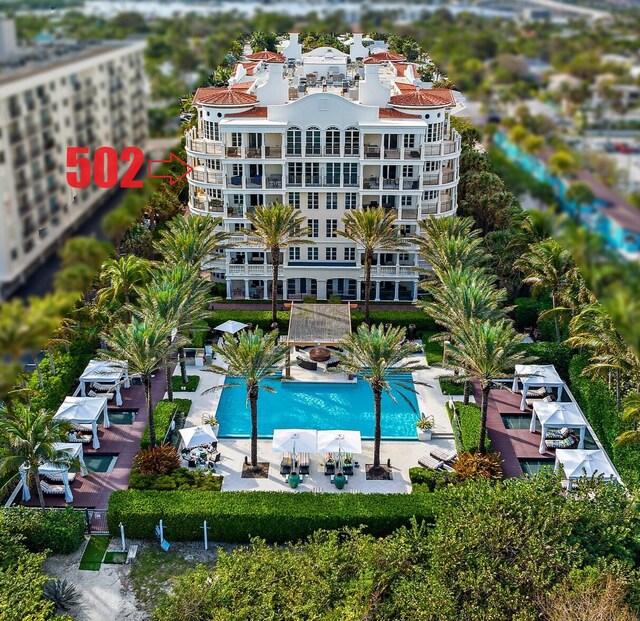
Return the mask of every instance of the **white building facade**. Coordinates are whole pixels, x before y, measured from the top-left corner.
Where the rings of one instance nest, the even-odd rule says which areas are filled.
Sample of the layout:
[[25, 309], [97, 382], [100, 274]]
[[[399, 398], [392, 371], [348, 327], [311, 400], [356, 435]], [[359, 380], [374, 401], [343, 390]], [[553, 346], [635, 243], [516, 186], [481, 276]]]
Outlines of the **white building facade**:
[[[98, 187], [92, 179], [87, 188], [74, 190], [67, 182], [67, 147], [89, 147], [91, 160], [96, 147], [113, 146], [119, 154], [125, 146], [135, 146], [145, 149], [148, 136], [146, 109], [147, 98], [143, 68], [144, 41], [95, 44], [79, 49], [76, 45], [66, 49], [51, 47], [44, 50], [47, 61], [30, 62], [28, 58], [15, 68], [11, 66], [11, 57], [5, 58], [5, 70], [0, 72], [0, 208], [3, 215], [0, 230], [0, 300], [4, 298], [62, 242], [113, 190]], [[120, 174], [128, 167], [128, 162], [119, 162]], [[16, 48], [14, 54], [25, 54]]]
[[[192, 215], [222, 217], [224, 228], [233, 233], [234, 247], [208, 265], [215, 279], [225, 279], [228, 299], [269, 299], [271, 292], [271, 259], [263, 250], [247, 243], [248, 215], [256, 206], [279, 202], [295, 206], [305, 218], [311, 245], [287, 248], [281, 259], [279, 293], [282, 299], [296, 300], [311, 296], [323, 300], [335, 295], [345, 300], [362, 300], [364, 293], [361, 249], [335, 232], [343, 228], [342, 217], [349, 210], [380, 206], [393, 212], [401, 236], [419, 233], [418, 222], [428, 216], [449, 217], [456, 214], [459, 171], [460, 137], [450, 126], [450, 114], [459, 107], [451, 90], [430, 88], [417, 77], [417, 66], [387, 52], [353, 62], [348, 55], [327, 47], [301, 54], [295, 33], [284, 56], [266, 51], [250, 55], [238, 64], [228, 88], [200, 88], [193, 101], [198, 110], [198, 126], [186, 133], [186, 150], [194, 170], [189, 176], [189, 208]], [[415, 301], [421, 265], [412, 245], [399, 252], [378, 253], [372, 272], [371, 300], [384, 301]], [[361, 45], [361, 38], [355, 36], [353, 45]]]

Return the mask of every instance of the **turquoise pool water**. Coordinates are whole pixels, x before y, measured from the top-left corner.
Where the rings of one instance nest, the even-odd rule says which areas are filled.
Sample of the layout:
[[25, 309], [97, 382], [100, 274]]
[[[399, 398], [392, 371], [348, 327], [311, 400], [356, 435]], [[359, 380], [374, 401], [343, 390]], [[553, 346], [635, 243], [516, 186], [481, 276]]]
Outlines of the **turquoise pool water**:
[[[307, 428], [323, 430], [336, 429], [359, 430], [363, 438], [373, 438], [374, 432], [373, 397], [369, 384], [361, 380], [354, 384], [331, 384], [288, 382], [264, 382], [274, 389], [274, 394], [261, 389], [258, 401], [258, 432], [260, 437], [272, 437], [274, 428]], [[219, 437], [249, 437], [251, 429], [250, 414], [244, 382], [227, 377], [225, 384], [239, 384], [223, 389], [216, 415], [220, 423]], [[393, 387], [392, 393], [397, 402], [387, 395], [382, 396], [382, 437], [389, 439], [416, 439], [415, 424], [419, 414], [415, 392], [402, 391], [416, 411], [400, 395], [400, 389]], [[411, 375], [397, 377], [402, 381], [411, 382]]]

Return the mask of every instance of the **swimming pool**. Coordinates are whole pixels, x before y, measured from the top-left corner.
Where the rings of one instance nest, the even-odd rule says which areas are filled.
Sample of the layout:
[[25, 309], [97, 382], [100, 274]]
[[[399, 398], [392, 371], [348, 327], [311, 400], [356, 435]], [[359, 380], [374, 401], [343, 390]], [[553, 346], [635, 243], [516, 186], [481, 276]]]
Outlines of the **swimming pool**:
[[[363, 439], [374, 437], [373, 395], [368, 382], [360, 380], [356, 383], [344, 384], [267, 381], [263, 383], [275, 389], [274, 394], [261, 389], [258, 402], [258, 434], [262, 437], [272, 437], [274, 428], [306, 428], [324, 430], [337, 429], [360, 430]], [[223, 389], [216, 415], [220, 424], [220, 437], [249, 437], [251, 430], [250, 411], [246, 399], [245, 382], [227, 377], [224, 384], [239, 384]], [[392, 392], [396, 403], [386, 393], [382, 399], [382, 437], [389, 439], [416, 439], [415, 425], [419, 414], [415, 392], [402, 391], [416, 411], [402, 398], [398, 389], [393, 387]], [[411, 375], [397, 376], [400, 381], [411, 383]]]
[[115, 466], [118, 457], [117, 454], [90, 454], [84, 456], [84, 461], [88, 470], [93, 472], [108, 473], [112, 471]]

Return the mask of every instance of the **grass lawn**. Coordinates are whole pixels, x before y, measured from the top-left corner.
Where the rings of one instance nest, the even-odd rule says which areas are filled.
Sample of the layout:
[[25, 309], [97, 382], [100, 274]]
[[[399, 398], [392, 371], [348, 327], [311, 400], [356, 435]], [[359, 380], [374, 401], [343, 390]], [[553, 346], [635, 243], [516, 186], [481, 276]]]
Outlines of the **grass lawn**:
[[96, 535], [92, 535], [87, 543], [86, 547], [79, 564], [79, 569], [84, 570], [99, 571], [103, 559], [110, 540], [110, 536]]
[[437, 332], [424, 332], [422, 338], [423, 346], [427, 363], [431, 366], [442, 366], [443, 350], [442, 342], [434, 342], [429, 339], [434, 335], [439, 333]]
[[456, 381], [449, 377], [443, 377], [438, 380], [443, 394], [446, 395], [455, 395], [455, 396], [464, 394], [464, 382], [460, 380]]
[[171, 551], [165, 552], [158, 548], [145, 548], [137, 557], [131, 568], [129, 576], [136, 598], [148, 609], [157, 604], [158, 596], [174, 581], [188, 570], [193, 568], [194, 564], [187, 561], [180, 555]]
[[105, 555], [103, 562], [106, 564], [125, 564], [127, 556], [127, 552], [117, 551], [108, 551]]
[[200, 379], [199, 375], [188, 375], [188, 381], [185, 387], [182, 381], [182, 377], [179, 375], [174, 375], [172, 378], [172, 387], [174, 392], [193, 392], [197, 389]]

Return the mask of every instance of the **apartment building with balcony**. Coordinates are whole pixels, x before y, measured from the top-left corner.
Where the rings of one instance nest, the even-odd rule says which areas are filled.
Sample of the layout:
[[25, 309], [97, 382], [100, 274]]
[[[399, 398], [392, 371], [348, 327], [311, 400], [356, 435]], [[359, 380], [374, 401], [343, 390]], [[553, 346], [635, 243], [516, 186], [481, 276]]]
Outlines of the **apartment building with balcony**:
[[[147, 100], [143, 67], [144, 41], [121, 41], [81, 46], [76, 44], [53, 44], [37, 49], [13, 46], [0, 56], [0, 200], [3, 217], [0, 229], [0, 300], [7, 296], [52, 252], [71, 231], [92, 214], [94, 210], [113, 190], [100, 188], [92, 181], [86, 189], [72, 189], [67, 182], [66, 151], [71, 146], [89, 147], [91, 155], [98, 146], [113, 146], [119, 153], [126, 145], [145, 148], [148, 135], [146, 109]], [[120, 172], [124, 171], [129, 163], [120, 162]], [[11, 31], [12, 23], [4, 22], [3, 28]]]
[[[419, 231], [418, 222], [428, 216], [450, 217], [456, 214], [461, 144], [459, 135], [450, 126], [451, 114], [463, 108], [451, 90], [433, 87], [420, 81], [417, 64], [407, 62], [401, 55], [383, 52], [363, 58], [361, 35], [354, 35], [350, 56], [332, 48], [319, 48], [303, 55], [295, 33], [285, 42], [283, 53], [261, 52], [247, 55], [236, 66], [228, 87], [198, 89], [193, 102], [198, 111], [197, 125], [186, 133], [186, 149], [193, 171], [189, 176], [189, 211], [194, 216], [223, 217], [223, 227], [232, 233], [235, 246], [208, 264], [214, 278], [226, 281], [228, 299], [269, 299], [271, 291], [271, 257], [262, 249], [251, 244], [249, 215], [256, 206], [280, 202], [293, 205], [304, 215], [312, 245], [287, 248], [281, 259], [279, 294], [284, 300], [313, 296], [321, 300], [335, 295], [347, 300], [363, 300], [364, 292], [361, 249], [337, 234], [347, 210], [380, 206], [394, 213], [400, 234], [407, 237]], [[400, 251], [377, 254], [372, 272], [372, 300], [414, 301], [422, 266], [411, 244]]]

